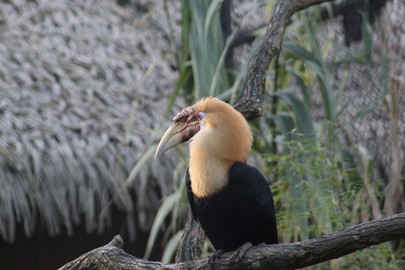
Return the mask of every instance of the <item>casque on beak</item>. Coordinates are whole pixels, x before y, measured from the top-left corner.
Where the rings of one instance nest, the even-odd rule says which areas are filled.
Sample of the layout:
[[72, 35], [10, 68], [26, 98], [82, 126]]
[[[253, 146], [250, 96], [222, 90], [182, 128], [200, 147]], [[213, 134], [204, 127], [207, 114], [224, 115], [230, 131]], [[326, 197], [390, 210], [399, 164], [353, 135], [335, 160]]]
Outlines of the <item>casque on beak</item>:
[[173, 123], [167, 130], [164, 134], [160, 141], [155, 154], [155, 159], [160, 156], [165, 152], [175, 146], [188, 140], [194, 136], [200, 129], [200, 121], [203, 117], [199, 114], [195, 114], [195, 110], [193, 106], [184, 109], [173, 118]]

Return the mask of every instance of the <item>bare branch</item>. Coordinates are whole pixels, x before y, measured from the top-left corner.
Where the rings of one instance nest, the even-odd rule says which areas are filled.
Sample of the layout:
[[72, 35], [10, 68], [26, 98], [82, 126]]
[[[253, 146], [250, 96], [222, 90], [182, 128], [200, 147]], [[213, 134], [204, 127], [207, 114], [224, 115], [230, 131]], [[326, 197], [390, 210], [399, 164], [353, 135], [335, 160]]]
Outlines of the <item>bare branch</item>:
[[[405, 212], [391, 217], [372, 221], [349, 227], [333, 233], [314, 239], [289, 244], [267, 245], [263, 245], [255, 246], [249, 249], [244, 257], [238, 262], [232, 260], [232, 252], [222, 255], [219, 260], [215, 262], [215, 267], [219, 269], [295, 269], [304, 267], [340, 257], [361, 249], [374, 245], [393, 240], [397, 240], [405, 237]], [[98, 269], [172, 269], [209, 269], [207, 258], [184, 263], [170, 264], [165, 264], [143, 260], [127, 254], [120, 248], [122, 243], [117, 235], [112, 242], [105, 246], [89, 252], [60, 268], [59, 270]]]
[[262, 110], [263, 97], [264, 91], [266, 74], [269, 66], [273, 58], [278, 55], [281, 49], [283, 37], [292, 15], [296, 12], [304, 9], [310, 6], [330, 1], [332, 0], [304, 0], [298, 1], [290, 0], [288, 1], [277, 1], [273, 14], [270, 20], [265, 34], [250, 63], [246, 80], [247, 82], [243, 92], [243, 96], [234, 107], [244, 115], [247, 120], [253, 119], [262, 116]]

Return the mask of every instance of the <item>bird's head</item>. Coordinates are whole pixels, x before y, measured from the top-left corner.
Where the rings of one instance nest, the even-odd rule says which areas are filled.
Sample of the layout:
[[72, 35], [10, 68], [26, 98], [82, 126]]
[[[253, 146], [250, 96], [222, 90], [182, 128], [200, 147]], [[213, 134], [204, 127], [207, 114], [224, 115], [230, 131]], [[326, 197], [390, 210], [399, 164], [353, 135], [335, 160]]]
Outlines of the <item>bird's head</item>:
[[190, 155], [193, 156], [193, 152], [201, 156], [205, 153], [211, 157], [217, 157], [231, 162], [240, 161], [245, 162], [250, 151], [252, 142], [252, 137], [250, 129], [244, 117], [230, 105], [216, 98], [210, 97], [201, 100], [191, 106], [184, 109], [173, 118], [173, 122], [163, 136], [156, 151], [155, 158], [159, 156], [174, 146], [192, 139], [190, 146]]

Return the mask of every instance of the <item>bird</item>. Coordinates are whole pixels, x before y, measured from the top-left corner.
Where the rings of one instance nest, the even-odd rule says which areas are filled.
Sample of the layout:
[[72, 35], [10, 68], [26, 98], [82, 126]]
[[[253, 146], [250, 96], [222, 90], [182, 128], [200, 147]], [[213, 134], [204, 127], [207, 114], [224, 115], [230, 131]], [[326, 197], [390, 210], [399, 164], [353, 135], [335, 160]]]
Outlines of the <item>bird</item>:
[[171, 125], [164, 134], [159, 143], [155, 155], [155, 159], [159, 157], [165, 152], [175, 146], [189, 140], [189, 167], [186, 174], [186, 184], [188, 201], [194, 218], [200, 224], [216, 251], [212, 255], [213, 261], [225, 252], [236, 251], [239, 260], [252, 245], [267, 244], [278, 244], [275, 210], [271, 189], [265, 178], [258, 169], [246, 163], [251, 149], [253, 139], [251, 130], [243, 115], [226, 102], [214, 97], [208, 97], [200, 100], [176, 114]]

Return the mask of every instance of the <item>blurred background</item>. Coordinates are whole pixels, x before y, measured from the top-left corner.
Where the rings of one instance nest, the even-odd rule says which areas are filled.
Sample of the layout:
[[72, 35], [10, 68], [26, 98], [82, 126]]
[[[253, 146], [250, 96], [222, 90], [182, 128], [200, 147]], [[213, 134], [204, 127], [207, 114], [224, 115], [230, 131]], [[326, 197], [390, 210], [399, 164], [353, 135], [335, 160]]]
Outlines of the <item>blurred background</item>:
[[[61, 0], [9, 0], [0, 2], [0, 264], [2, 269], [55, 269], [90, 250], [106, 244], [118, 233], [124, 238], [124, 250], [132, 255], [167, 262], [172, 261], [182, 234], [187, 206], [183, 180], [188, 158], [187, 145], [171, 150], [158, 160], [152, 159], [158, 141], [176, 112], [204, 96], [217, 96], [232, 104], [240, 97], [251, 55], [264, 33], [274, 6], [275, 0], [172, 1], [134, 0], [65, 1]], [[293, 16], [285, 34], [281, 53], [268, 69], [263, 117], [250, 122], [255, 138], [253, 152], [248, 162], [260, 168], [274, 192], [280, 241], [285, 243], [313, 238], [348, 226], [405, 211], [404, 180], [405, 108], [405, 2], [401, 0], [340, 0], [308, 9]], [[404, 269], [404, 240], [393, 241], [309, 268], [311, 269]], [[204, 248], [204, 256], [213, 251], [208, 241]]]

